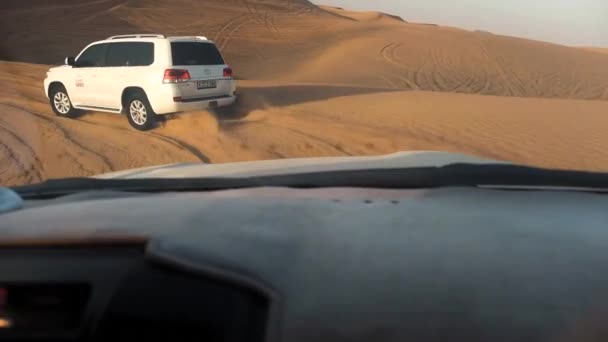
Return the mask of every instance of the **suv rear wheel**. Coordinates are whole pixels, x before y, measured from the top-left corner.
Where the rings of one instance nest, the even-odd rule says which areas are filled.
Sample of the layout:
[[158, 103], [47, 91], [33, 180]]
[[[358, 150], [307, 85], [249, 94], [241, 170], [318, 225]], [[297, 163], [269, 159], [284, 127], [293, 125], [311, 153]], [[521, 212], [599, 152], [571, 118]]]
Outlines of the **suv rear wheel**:
[[64, 86], [60, 85], [56, 85], [51, 89], [49, 97], [50, 104], [54, 112], [57, 116], [64, 117], [73, 117], [77, 110], [73, 106], [70, 99]]
[[153, 111], [146, 97], [143, 93], [137, 92], [128, 96], [126, 102], [125, 100], [126, 107], [125, 107], [128, 120], [132, 127], [138, 130], [144, 131], [153, 128], [156, 121], [156, 115]]

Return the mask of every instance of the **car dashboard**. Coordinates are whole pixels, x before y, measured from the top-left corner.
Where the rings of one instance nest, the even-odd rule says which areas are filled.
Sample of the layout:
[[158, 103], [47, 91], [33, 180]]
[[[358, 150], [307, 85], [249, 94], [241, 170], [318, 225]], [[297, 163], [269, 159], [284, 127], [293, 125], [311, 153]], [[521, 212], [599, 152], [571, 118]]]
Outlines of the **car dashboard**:
[[135, 245], [115, 247], [88, 246], [46, 248], [20, 248], [3, 250], [0, 259], [2, 318], [5, 328], [0, 330], [0, 340], [69, 341], [130, 341], [137, 340], [160, 341], [263, 341], [269, 306], [269, 300], [261, 293], [249, 288], [182, 269], [147, 260], [142, 246]]
[[608, 309], [608, 197], [600, 194], [566, 191], [508, 191], [492, 189], [454, 188], [419, 190], [261, 188], [241, 190], [152, 194], [91, 192], [49, 200], [29, 200], [23, 209], [0, 215], [0, 340], [35, 341], [443, 341], [580, 341], [601, 335]]

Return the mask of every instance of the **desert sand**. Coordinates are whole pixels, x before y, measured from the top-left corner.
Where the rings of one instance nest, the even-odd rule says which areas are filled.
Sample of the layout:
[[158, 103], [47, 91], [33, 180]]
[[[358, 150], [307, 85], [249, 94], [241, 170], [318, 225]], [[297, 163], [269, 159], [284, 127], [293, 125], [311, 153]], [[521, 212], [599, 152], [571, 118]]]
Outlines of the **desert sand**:
[[596, 52], [601, 53], [608, 54], [608, 48], [603, 48], [587, 47], [589, 48], [584, 48], [588, 51]]
[[[220, 162], [315, 156], [374, 155], [404, 150], [448, 150], [538, 166], [608, 171], [608, 56], [599, 49], [586, 49], [422, 23], [379, 12], [356, 12], [333, 7], [317, 6], [303, 0], [229, 0], [209, 0], [202, 2], [187, 0], [88, 0], [75, 5], [73, 1], [13, 0], [0, 2], [0, 30], [5, 38], [0, 54], [0, 120], [0, 185], [27, 184], [51, 178], [89, 175], [135, 167], [178, 162]], [[52, 113], [41, 84], [48, 66], [60, 64], [64, 56], [77, 54], [87, 43], [112, 35], [135, 32], [163, 33], [170, 35], [205, 35], [216, 42], [239, 78], [240, 101], [234, 108], [172, 115], [149, 133], [132, 130], [123, 116], [88, 111], [75, 119], [58, 118]]]

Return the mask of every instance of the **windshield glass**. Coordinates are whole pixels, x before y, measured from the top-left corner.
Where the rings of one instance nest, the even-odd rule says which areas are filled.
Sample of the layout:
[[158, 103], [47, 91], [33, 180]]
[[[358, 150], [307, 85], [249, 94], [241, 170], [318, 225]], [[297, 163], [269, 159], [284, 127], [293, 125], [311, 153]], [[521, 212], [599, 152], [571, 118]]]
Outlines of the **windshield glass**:
[[[94, 176], [112, 173], [120, 178], [121, 171], [162, 166], [164, 178], [203, 175], [192, 165], [300, 158], [341, 157], [374, 157], [400, 152], [439, 151], [553, 169], [608, 171], [608, 1], [518, 1], [288, 0], [182, 0], [55, 0], [0, 1], [0, 123], [0, 186], [28, 185], [51, 179]], [[205, 176], [214, 177], [254, 169], [250, 164], [204, 171]], [[313, 173], [308, 159], [265, 167], [268, 173], [299, 166]], [[365, 165], [383, 167], [384, 158], [366, 161]], [[143, 177], [151, 174], [148, 169], [136, 172]]]

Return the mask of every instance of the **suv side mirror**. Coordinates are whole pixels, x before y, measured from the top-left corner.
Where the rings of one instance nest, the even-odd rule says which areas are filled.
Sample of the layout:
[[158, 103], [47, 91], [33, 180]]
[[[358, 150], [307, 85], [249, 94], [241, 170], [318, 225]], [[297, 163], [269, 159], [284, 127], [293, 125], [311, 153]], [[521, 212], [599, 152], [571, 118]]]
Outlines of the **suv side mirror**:
[[75, 66], [75, 58], [73, 57], [66, 57], [64, 62], [65, 64], [66, 65]]

